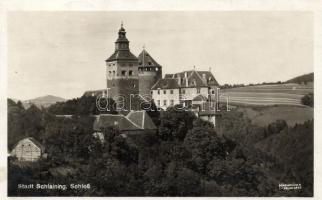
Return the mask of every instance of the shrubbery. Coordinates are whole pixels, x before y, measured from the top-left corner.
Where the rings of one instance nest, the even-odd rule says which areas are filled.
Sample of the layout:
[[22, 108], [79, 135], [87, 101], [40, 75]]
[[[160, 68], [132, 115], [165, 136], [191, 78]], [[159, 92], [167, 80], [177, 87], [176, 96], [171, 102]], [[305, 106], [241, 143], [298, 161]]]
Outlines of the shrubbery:
[[310, 94], [307, 94], [301, 98], [301, 102], [304, 106], [305, 105], [312, 107], [314, 106], [314, 97], [313, 93], [308, 93]]

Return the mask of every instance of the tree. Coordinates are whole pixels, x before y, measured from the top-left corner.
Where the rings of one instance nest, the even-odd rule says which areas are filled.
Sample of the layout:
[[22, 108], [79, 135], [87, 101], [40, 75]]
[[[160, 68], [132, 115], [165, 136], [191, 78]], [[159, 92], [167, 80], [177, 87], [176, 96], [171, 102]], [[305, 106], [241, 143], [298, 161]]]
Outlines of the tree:
[[22, 105], [21, 102], [16, 104], [13, 100], [9, 99], [7, 100], [8, 108], [8, 147], [10, 151], [13, 146], [13, 145], [21, 139], [25, 137], [25, 130], [24, 130], [22, 122], [23, 122], [23, 114], [25, 110]]
[[167, 111], [161, 112], [159, 131], [158, 133], [160, 138], [163, 140], [177, 140], [182, 141], [185, 137], [187, 131], [193, 127], [193, 120], [197, 118], [196, 117], [192, 112], [188, 111], [179, 110], [174, 107], [171, 107], [166, 110]]
[[310, 94], [307, 94], [301, 98], [301, 102], [304, 106], [305, 105], [312, 107], [314, 106], [314, 97], [313, 93], [308, 93]]
[[[192, 128], [194, 129], [189, 130], [184, 140], [184, 145], [186, 149], [190, 152], [192, 156], [190, 161], [192, 169], [200, 173], [205, 173], [206, 167], [209, 162], [215, 157], [222, 159], [225, 157], [224, 147], [220, 140], [217, 136], [216, 132], [209, 126], [196, 126]], [[194, 123], [197, 125], [201, 123], [198, 121]]]

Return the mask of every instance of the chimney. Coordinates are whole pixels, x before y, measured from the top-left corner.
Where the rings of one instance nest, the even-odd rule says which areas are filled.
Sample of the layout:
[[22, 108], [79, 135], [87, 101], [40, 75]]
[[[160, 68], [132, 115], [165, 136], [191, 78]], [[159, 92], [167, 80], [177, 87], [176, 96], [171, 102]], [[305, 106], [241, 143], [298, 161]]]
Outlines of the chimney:
[[206, 83], [207, 83], [206, 74], [204, 73], [203, 72], [202, 77], [203, 81]]
[[181, 86], [181, 78], [179, 74], [177, 78], [178, 82], [178, 85]]

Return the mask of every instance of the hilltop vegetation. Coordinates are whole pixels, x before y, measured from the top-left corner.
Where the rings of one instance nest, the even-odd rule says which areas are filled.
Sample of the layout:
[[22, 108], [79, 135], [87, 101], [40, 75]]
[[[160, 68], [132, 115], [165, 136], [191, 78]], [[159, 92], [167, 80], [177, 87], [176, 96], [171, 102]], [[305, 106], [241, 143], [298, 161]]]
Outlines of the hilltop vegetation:
[[310, 82], [314, 82], [314, 73], [310, 73], [308, 74], [302, 75], [291, 79], [287, 81], [286, 82], [286, 83], [290, 83], [305, 84], [305, 85]]

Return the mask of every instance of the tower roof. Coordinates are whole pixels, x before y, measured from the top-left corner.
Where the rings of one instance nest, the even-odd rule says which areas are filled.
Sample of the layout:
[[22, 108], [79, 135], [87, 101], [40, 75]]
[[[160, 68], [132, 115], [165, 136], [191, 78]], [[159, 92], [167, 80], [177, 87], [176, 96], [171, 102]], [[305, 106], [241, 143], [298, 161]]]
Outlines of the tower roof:
[[154, 66], [154, 67], [158, 66], [156, 67], [160, 67], [162, 66], [158, 64], [144, 48], [141, 53], [140, 53], [138, 57], [139, 61], [139, 67], [150, 67]]
[[123, 26], [123, 22], [121, 25], [121, 27], [118, 32], [118, 37], [115, 43], [115, 52], [110, 56], [106, 60], [106, 62], [118, 60], [124, 60], [129, 61], [129, 60], [133, 61], [137, 61], [138, 59], [135, 55], [130, 52], [129, 46], [129, 42], [127, 38], [126, 37], [126, 32]]
[[123, 51], [115, 51], [106, 61], [122, 60], [137, 60], [138, 58], [133, 54], [129, 51], [125, 51], [121, 50]]

